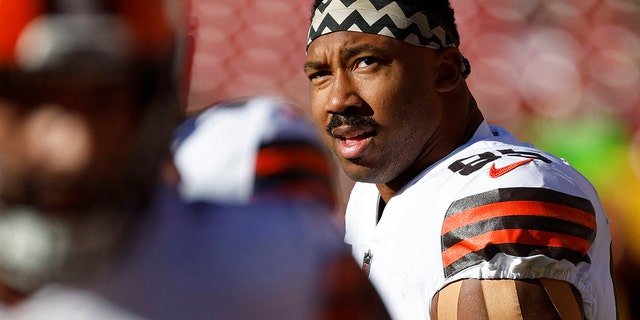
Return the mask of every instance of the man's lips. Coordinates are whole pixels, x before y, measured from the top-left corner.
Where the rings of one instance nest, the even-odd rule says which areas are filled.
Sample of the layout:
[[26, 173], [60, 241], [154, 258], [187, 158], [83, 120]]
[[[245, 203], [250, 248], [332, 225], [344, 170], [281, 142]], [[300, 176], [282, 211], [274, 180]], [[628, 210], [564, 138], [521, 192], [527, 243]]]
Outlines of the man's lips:
[[331, 135], [336, 139], [336, 152], [342, 157], [346, 159], [354, 159], [362, 156], [368, 146], [371, 143], [374, 132], [372, 128], [364, 127], [356, 127], [342, 126], [331, 131]]

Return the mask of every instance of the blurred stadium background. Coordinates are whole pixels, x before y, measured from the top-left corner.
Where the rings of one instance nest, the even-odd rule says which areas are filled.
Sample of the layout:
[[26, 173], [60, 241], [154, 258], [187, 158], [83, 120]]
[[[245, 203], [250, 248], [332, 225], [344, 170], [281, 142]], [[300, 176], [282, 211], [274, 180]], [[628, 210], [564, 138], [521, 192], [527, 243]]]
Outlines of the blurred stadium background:
[[[457, 16], [462, 52], [471, 62], [472, 72], [468, 82], [489, 122], [503, 126], [539, 147], [565, 158], [592, 181], [598, 190], [611, 220], [614, 237], [614, 256], [621, 296], [622, 319], [640, 319], [640, 304], [627, 299], [640, 293], [640, 238], [635, 236], [640, 228], [640, 0], [451, 0]], [[288, 98], [308, 109], [308, 82], [302, 71], [311, 0], [191, 0], [197, 25], [196, 47], [193, 65], [189, 109], [196, 110], [226, 98], [249, 95], [274, 95]], [[346, 196], [352, 183], [340, 174], [341, 186]]]

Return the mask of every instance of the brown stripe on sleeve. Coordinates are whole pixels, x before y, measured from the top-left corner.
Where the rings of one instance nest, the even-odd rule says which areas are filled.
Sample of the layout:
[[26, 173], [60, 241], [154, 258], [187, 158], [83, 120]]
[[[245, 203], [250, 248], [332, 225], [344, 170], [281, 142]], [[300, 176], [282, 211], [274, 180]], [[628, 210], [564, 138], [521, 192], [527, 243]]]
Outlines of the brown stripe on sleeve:
[[579, 320], [583, 319], [582, 300], [580, 295], [572, 285], [564, 281], [563, 281], [544, 278], [540, 280], [546, 292], [550, 298], [555, 308], [563, 320]]

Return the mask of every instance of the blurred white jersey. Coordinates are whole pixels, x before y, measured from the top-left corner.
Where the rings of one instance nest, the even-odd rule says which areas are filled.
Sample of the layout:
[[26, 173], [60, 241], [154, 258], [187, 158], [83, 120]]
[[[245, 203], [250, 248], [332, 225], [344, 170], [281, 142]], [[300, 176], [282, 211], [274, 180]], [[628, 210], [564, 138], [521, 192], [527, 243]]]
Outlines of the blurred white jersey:
[[217, 104], [186, 120], [177, 130], [174, 146], [174, 160], [181, 177], [179, 189], [182, 196], [188, 201], [211, 201], [236, 204], [247, 203], [268, 193], [274, 195], [277, 191], [285, 198], [303, 194], [308, 191], [329, 202], [333, 202], [332, 195], [326, 193], [331, 188], [332, 170], [330, 160], [313, 127], [295, 105], [283, 100], [267, 97], [253, 97], [255, 98], [230, 100]]
[[453, 281], [466, 278], [497, 279], [549, 278], [570, 282], [581, 292], [587, 319], [615, 319], [616, 307], [610, 264], [611, 238], [607, 220], [594, 188], [584, 177], [562, 160], [518, 141], [503, 129], [483, 123], [470, 141], [424, 171], [410, 182], [387, 203], [378, 223], [377, 216], [380, 199], [378, 190], [374, 184], [357, 183], [352, 191], [346, 211], [346, 242], [351, 245], [353, 255], [369, 274], [394, 319], [428, 319], [431, 300], [437, 291]]
[[143, 320], [143, 319], [124, 309], [110, 302], [94, 292], [69, 287], [62, 285], [50, 285], [37, 292], [26, 301], [16, 306], [0, 306], [0, 319], [11, 320]]

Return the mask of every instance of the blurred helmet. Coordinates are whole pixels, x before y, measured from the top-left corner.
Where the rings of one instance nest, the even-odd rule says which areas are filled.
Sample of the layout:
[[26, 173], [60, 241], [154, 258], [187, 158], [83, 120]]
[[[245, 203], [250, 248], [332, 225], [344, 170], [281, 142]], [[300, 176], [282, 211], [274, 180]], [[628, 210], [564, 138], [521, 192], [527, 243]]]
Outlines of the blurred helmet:
[[184, 94], [188, 72], [190, 51], [188, 37], [187, 10], [186, 1], [170, 0], [24, 0], [17, 1], [0, 0], [0, 71], [33, 73], [62, 74], [72, 71], [75, 76], [80, 74], [108, 79], [107, 75], [125, 69], [138, 68], [138, 72], [144, 75], [140, 79], [147, 85], [153, 83], [166, 93]]
[[91, 54], [95, 57], [114, 60], [123, 58], [142, 57], [153, 59], [170, 57], [173, 53], [181, 22], [181, 2], [168, 0], [141, 0], [137, 1], [121, 0], [32, 0], [10, 1], [2, 0], [0, 6], [0, 65], [5, 68], [16, 68], [28, 71], [33, 71], [46, 68], [54, 68], [75, 57]]

